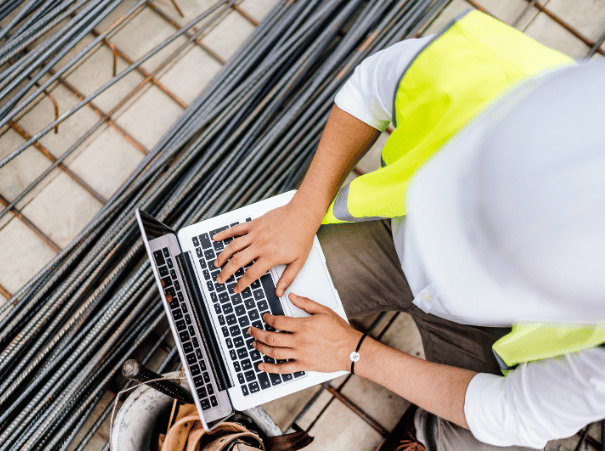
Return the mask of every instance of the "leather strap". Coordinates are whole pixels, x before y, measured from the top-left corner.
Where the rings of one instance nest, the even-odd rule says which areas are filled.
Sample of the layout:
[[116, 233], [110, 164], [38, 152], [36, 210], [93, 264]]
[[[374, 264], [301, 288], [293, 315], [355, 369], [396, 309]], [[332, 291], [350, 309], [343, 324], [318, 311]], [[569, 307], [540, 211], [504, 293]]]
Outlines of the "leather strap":
[[274, 437], [268, 437], [265, 441], [265, 447], [267, 451], [295, 451], [303, 448], [309, 445], [313, 441], [313, 437], [309, 436], [306, 431], [301, 431]]

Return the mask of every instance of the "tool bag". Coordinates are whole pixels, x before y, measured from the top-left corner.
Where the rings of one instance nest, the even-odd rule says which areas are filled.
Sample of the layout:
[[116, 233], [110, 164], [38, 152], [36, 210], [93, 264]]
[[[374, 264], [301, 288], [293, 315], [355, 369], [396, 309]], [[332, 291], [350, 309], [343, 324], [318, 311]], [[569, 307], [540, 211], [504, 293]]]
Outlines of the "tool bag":
[[158, 451], [255, 451], [259, 450], [266, 451], [295, 451], [305, 447], [313, 440], [306, 432], [302, 431], [275, 437], [262, 437], [258, 434], [251, 431], [240, 423], [232, 422], [224, 422], [211, 431], [205, 432], [194, 404], [185, 404], [180, 406], [179, 410], [174, 422], [165, 435], [161, 434], [159, 438]]

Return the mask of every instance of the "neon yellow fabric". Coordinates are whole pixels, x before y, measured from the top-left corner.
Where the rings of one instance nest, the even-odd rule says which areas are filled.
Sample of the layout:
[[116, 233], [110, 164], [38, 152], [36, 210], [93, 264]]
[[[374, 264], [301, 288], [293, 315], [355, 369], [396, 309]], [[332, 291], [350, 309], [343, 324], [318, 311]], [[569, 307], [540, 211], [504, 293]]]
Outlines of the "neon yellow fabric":
[[605, 325], [600, 325], [593, 327], [584, 327], [576, 325], [554, 325], [539, 323], [533, 324], [520, 324], [514, 325], [512, 331], [500, 339], [493, 345], [493, 349], [508, 367], [514, 367], [519, 364], [530, 361], [542, 360], [585, 349], [605, 343]]
[[[515, 29], [478, 11], [471, 11], [453, 24], [416, 57], [402, 78], [395, 99], [396, 128], [389, 138], [382, 152], [382, 157], [386, 166], [353, 180], [346, 190], [340, 190], [336, 203], [341, 206], [335, 211], [333, 202], [324, 219], [323, 223], [336, 223], [378, 217], [388, 218], [405, 215], [404, 199], [408, 184], [414, 172], [447, 142], [450, 137], [515, 84], [527, 78], [556, 67], [572, 64], [573, 60], [561, 53], [544, 46]], [[343, 204], [349, 217], [341, 213]]]

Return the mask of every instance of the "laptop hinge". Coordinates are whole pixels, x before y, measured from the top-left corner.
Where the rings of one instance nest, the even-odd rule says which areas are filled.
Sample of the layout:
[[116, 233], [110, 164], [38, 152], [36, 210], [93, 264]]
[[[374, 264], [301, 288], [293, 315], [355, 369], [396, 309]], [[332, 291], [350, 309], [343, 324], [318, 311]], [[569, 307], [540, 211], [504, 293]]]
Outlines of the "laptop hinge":
[[216, 377], [218, 387], [221, 391], [234, 386], [229, 376], [224, 363], [224, 357], [217, 338], [217, 332], [214, 326], [207, 308], [203, 294], [199, 288], [197, 281], [196, 276], [189, 252], [184, 252], [176, 256], [181, 272], [184, 277], [185, 288], [191, 300], [194, 315], [197, 322], [202, 329], [203, 339], [209, 360]]

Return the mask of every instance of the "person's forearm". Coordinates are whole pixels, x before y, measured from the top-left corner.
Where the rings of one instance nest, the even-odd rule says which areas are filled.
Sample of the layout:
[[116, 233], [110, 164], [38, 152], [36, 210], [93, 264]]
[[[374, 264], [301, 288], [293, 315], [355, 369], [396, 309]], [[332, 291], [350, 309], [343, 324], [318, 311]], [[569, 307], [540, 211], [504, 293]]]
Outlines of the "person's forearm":
[[466, 390], [471, 380], [477, 373], [467, 370], [431, 362], [418, 358], [391, 348], [368, 337], [363, 343], [360, 350], [361, 360], [355, 364], [355, 374], [377, 383], [424, 409], [438, 416], [468, 429], [464, 413], [464, 405]]
[[301, 207], [306, 213], [306, 220], [311, 221], [318, 227], [330, 204], [343, 182], [358, 160], [371, 146], [379, 135], [379, 131], [340, 109], [335, 105], [332, 109], [314, 157], [293, 202]]

